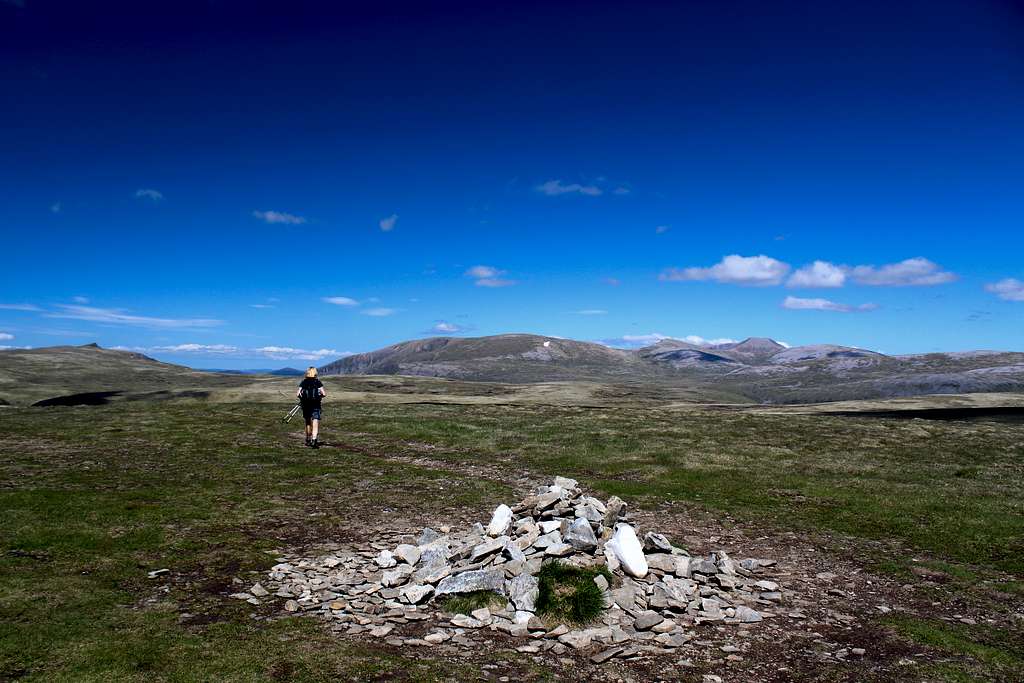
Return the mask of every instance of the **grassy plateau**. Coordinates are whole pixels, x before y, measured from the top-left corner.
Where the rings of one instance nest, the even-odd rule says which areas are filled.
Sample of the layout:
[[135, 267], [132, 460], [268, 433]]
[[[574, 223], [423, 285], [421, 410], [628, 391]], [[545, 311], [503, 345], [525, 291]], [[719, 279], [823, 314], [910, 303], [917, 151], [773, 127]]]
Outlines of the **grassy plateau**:
[[[79, 407], [8, 407], [0, 410], [0, 681], [486, 680], [503, 675], [522, 680], [599, 678], [601, 673], [553, 659], [546, 667], [502, 644], [476, 657], [455, 657], [332, 635], [311, 618], [284, 618], [229, 598], [235, 578], [248, 586], [275, 562], [275, 550], [364, 537], [376, 526], [415, 529], [452, 519], [485, 518], [498, 502], [512, 502], [527, 492], [515, 488], [522, 477], [572, 476], [603, 498], [616, 493], [637, 510], [678, 511], [768, 533], [794, 532], [856, 559], [864, 571], [913, 586], [917, 609], [867, 616], [894, 643], [920, 648], [930, 656], [897, 674], [864, 674], [835, 661], [798, 669], [807, 680], [1019, 680], [1024, 658], [1024, 424], [992, 421], [930, 421], [724, 411], [684, 411], [645, 406], [501, 405], [446, 402], [442, 394], [432, 403], [409, 403], [353, 400], [327, 406], [323, 449], [301, 448], [301, 424], [280, 423], [288, 404], [171, 399]], [[993, 617], [968, 623], [945, 620], [954, 603]], [[167, 568], [169, 578], [147, 579], [147, 572]], [[740, 668], [735, 680], [757, 680]]]

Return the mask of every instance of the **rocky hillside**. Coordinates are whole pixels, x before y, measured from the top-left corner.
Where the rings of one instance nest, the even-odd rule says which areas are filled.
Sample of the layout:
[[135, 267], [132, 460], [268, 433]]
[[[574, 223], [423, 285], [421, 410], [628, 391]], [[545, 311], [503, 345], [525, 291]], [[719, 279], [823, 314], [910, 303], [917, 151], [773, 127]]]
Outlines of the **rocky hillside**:
[[242, 377], [216, 374], [158, 361], [138, 353], [100, 348], [95, 344], [80, 346], [60, 346], [35, 349], [17, 349], [0, 351], [0, 405], [28, 405], [42, 400], [78, 396], [81, 404], [99, 404], [113, 400], [156, 399], [187, 395], [199, 397], [208, 389], [241, 386], [253, 380]]
[[658, 370], [631, 351], [610, 348], [599, 344], [525, 334], [509, 334], [476, 338], [437, 337], [400, 343], [376, 351], [350, 356], [323, 366], [320, 370], [322, 374], [395, 374], [458, 378], [479, 381], [522, 383], [547, 381], [648, 379], [659, 375]]
[[789, 403], [884, 398], [930, 394], [1024, 391], [1024, 353], [985, 351], [892, 356], [853, 347], [825, 344], [789, 348], [768, 338], [750, 338], [738, 343], [701, 346], [670, 338], [637, 350], [612, 349], [600, 344], [524, 334], [472, 338], [439, 337], [407, 342], [338, 360], [321, 368], [323, 374], [395, 374], [458, 378], [462, 380], [519, 383], [586, 380], [612, 382], [637, 382], [725, 390], [758, 402]]

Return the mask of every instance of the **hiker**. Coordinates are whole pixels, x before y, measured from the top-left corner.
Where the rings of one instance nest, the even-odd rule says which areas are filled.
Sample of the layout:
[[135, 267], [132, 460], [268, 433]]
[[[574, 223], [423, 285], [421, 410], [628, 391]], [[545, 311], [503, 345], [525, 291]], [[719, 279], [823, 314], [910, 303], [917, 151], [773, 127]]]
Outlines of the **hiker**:
[[317, 377], [317, 368], [310, 365], [305, 374], [305, 378], [301, 381], [296, 395], [300, 402], [305, 422], [305, 442], [307, 447], [318, 448], [318, 434], [321, 411], [322, 399], [326, 394], [323, 383]]

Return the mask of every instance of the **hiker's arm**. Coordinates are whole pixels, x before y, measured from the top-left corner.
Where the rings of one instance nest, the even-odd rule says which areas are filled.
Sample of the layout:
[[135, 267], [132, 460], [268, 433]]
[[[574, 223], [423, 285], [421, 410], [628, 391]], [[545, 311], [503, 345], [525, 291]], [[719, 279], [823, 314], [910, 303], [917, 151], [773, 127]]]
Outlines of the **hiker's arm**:
[[321, 396], [325, 396], [327, 395], [325, 390], [323, 386], [322, 385], [319, 389], [319, 392]]

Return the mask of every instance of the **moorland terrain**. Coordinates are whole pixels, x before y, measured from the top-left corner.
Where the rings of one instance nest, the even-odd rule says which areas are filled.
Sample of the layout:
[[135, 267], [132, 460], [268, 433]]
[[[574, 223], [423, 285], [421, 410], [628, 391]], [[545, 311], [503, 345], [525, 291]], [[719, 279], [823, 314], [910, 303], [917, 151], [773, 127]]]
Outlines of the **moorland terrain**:
[[628, 382], [671, 387], [685, 387], [706, 399], [742, 402], [794, 403], [887, 398], [928, 394], [951, 394], [1024, 391], [1024, 352], [978, 351], [892, 356], [858, 348], [828, 344], [788, 347], [768, 338], [749, 338], [741, 342], [699, 345], [675, 339], [663, 339], [652, 345], [632, 350], [610, 348], [602, 344], [526, 334], [510, 334], [475, 338], [439, 337], [405, 342], [367, 353], [352, 355], [327, 364], [322, 369], [325, 374], [393, 374], [518, 383], [564, 381]]
[[[280, 421], [293, 401], [295, 377], [205, 373], [95, 346], [0, 353], [0, 680], [670, 680], [699, 681], [707, 674], [734, 681], [1018, 680], [1024, 659], [1024, 426], [1014, 408], [1024, 407], [1022, 393], [953, 393], [814, 404], [784, 399], [767, 405], [742, 382], [649, 381], [645, 375], [538, 376], [532, 360], [514, 379], [415, 376], [429, 373], [327, 376], [323, 449], [303, 449], [300, 425]], [[496, 504], [516, 500], [555, 475], [574, 477], [590, 493], [625, 498], [639, 524], [659, 529], [694, 555], [722, 548], [734, 557], [771, 557], [787, 600], [765, 624], [739, 630], [707, 624], [694, 627], [694, 639], [670, 655], [594, 664], [586, 651], [528, 653], [518, 639], [495, 632], [491, 649], [469, 652], [446, 646], [405, 646], [329, 630], [315, 619], [289, 614], [275, 597], [255, 605], [229, 597], [263, 578], [281, 555], [309, 555], [337, 543], [363, 544], [381, 529], [413, 536], [426, 526], [485, 524]], [[410, 623], [406, 636], [422, 636], [424, 626]], [[630, 351], [626, 364], [653, 363]], [[923, 360], [949, 370], [956, 360]], [[543, 337], [541, 349], [560, 343]]]

